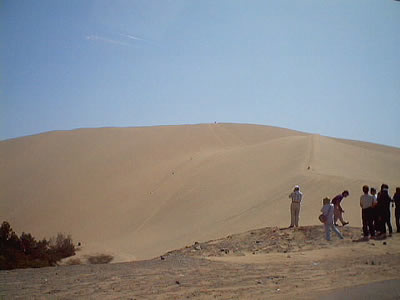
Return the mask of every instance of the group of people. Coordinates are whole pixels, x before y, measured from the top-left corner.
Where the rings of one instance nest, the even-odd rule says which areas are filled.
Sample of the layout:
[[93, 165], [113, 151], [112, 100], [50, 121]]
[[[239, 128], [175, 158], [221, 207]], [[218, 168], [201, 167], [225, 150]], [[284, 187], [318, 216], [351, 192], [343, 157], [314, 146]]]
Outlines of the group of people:
[[[398, 186], [392, 200], [389, 194], [389, 188], [387, 184], [382, 184], [381, 189], [377, 195], [375, 188], [366, 185], [362, 187], [363, 193], [360, 198], [360, 206], [362, 210], [362, 219], [364, 239], [375, 238], [384, 239], [387, 235], [386, 225], [388, 228], [389, 236], [391, 236], [393, 231], [391, 223], [391, 217], [390, 204], [395, 205], [395, 216], [397, 231], [400, 234], [400, 189]], [[323, 198], [323, 205], [321, 209], [325, 230], [325, 237], [328, 242], [331, 238], [331, 231], [335, 232], [341, 240], [344, 235], [337, 229], [339, 220], [343, 226], [350, 224], [343, 219], [344, 210], [341, 206], [342, 200], [350, 195], [349, 191], [345, 190], [340, 194], [334, 197], [332, 200], [327, 197]], [[300, 185], [295, 185], [293, 192], [288, 196], [291, 200], [291, 223], [289, 227], [299, 227], [299, 220], [300, 208], [303, 197], [303, 194], [300, 190]]]
[[362, 186], [363, 194], [360, 198], [360, 204], [362, 211], [363, 234], [365, 239], [372, 238], [376, 238], [381, 239], [386, 237], [387, 232], [386, 227], [388, 228], [388, 235], [391, 236], [393, 232], [391, 221], [391, 214], [390, 205], [392, 202], [392, 208], [395, 204], [395, 216], [397, 231], [400, 234], [400, 189], [398, 186], [392, 200], [389, 194], [389, 188], [387, 184], [382, 184], [379, 192], [376, 196], [376, 189], [370, 188], [366, 185]]

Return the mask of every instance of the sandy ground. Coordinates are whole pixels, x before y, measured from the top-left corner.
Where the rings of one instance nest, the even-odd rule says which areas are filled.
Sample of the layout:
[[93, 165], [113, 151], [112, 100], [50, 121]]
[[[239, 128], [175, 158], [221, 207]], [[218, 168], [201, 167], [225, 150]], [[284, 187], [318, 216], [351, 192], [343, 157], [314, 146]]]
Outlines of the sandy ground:
[[[162, 256], [151, 260], [103, 265], [86, 265], [64, 266], [50, 268], [4, 271], [0, 271], [0, 298], [9, 299], [172, 299], [334, 299], [344, 293], [360, 295], [360, 291], [345, 288], [387, 280], [400, 279], [400, 233], [382, 241], [355, 242], [360, 236], [360, 228], [341, 228], [346, 240], [339, 240], [335, 238], [330, 242], [323, 241], [322, 225], [293, 229], [264, 228], [205, 242], [199, 242], [181, 249], [169, 252]], [[392, 288], [385, 294], [396, 299], [397, 292]], [[372, 291], [379, 292], [383, 287], [371, 285]]]
[[328, 300], [341, 299], [364, 300], [372, 300], [376, 299], [385, 300], [389, 300], [400, 299], [400, 280], [399, 279], [395, 280], [389, 280], [371, 283], [369, 284], [356, 286], [347, 288], [343, 288], [330, 293], [327, 295], [321, 296], [321, 299]]

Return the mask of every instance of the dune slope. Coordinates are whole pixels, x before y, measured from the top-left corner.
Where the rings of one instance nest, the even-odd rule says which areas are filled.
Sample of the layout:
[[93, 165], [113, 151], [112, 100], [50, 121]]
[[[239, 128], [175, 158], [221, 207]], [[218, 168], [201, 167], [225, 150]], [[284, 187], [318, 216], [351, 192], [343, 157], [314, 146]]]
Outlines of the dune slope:
[[49, 237], [59, 232], [70, 233], [76, 242], [81, 241], [84, 253], [99, 252], [113, 254], [116, 261], [150, 258], [200, 240], [208, 240], [228, 234], [266, 226], [287, 226], [289, 222], [289, 194], [294, 184], [300, 184], [305, 195], [301, 213], [301, 225], [319, 224], [317, 218], [322, 197], [333, 196], [346, 188], [352, 194], [343, 203], [346, 212], [345, 216], [355, 227], [361, 224], [358, 201], [362, 184], [379, 185], [384, 181], [392, 187], [400, 184], [400, 149], [359, 142], [341, 140], [274, 127], [238, 124], [203, 124], [197, 125], [150, 127], [85, 129], [52, 132], [0, 142], [0, 219], [9, 221], [17, 233], [27, 231], [38, 237]]

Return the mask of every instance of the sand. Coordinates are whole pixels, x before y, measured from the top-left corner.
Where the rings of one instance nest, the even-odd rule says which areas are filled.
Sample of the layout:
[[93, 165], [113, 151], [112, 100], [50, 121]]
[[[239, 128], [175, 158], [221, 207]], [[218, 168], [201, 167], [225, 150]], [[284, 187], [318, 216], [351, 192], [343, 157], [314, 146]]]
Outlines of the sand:
[[[104, 128], [49, 132], [0, 142], [0, 220], [8, 220], [18, 235], [23, 231], [32, 233], [36, 238], [51, 237], [60, 232], [71, 234], [74, 241], [83, 245], [77, 256], [83, 261], [86, 255], [107, 254], [114, 256], [113, 262], [130, 262], [127, 266], [114, 264], [105, 267], [107, 271], [117, 267], [128, 268], [133, 260], [136, 266], [144, 266], [144, 273], [151, 272], [152, 265], [162, 268], [161, 262], [150, 260], [169, 251], [191, 245], [196, 241], [201, 243], [258, 228], [283, 228], [289, 225], [290, 217], [288, 196], [295, 184], [299, 184], [304, 194], [300, 223], [303, 227], [317, 225], [322, 197], [332, 197], [348, 188], [350, 196], [343, 201], [344, 217], [354, 227], [361, 227], [359, 200], [362, 185], [366, 184], [378, 187], [384, 182], [390, 186], [392, 195], [394, 187], [400, 185], [400, 149], [376, 144], [327, 137], [274, 127], [245, 124], [201, 124], [196, 125], [121, 128]], [[184, 262], [209, 266], [212, 270], [217, 265], [231, 271], [232, 264], [266, 271], [265, 266], [274, 264], [264, 262], [273, 259], [277, 270], [284, 260], [279, 254], [261, 253], [255, 266], [244, 259], [248, 256], [228, 258], [235, 261], [220, 261], [184, 255]], [[64, 269], [90, 274], [91, 266], [75, 266]], [[373, 277], [348, 281], [352, 285], [376, 281]], [[385, 279], [399, 278], [391, 273], [378, 278]], [[386, 256], [385, 247], [373, 255]], [[31, 270], [18, 272], [46, 272], [42, 270]], [[326, 270], [321, 269], [319, 275], [326, 274]], [[322, 249], [334, 256], [330, 249]], [[87, 295], [82, 287], [82, 297]], [[347, 261], [349, 267], [353, 258]], [[296, 255], [290, 261], [297, 260]]]
[[[400, 233], [384, 241], [352, 242], [360, 233], [360, 228], [342, 228], [345, 240], [334, 239], [330, 242], [324, 241], [322, 225], [291, 229], [264, 228], [192, 245], [170, 252], [151, 260], [103, 265], [86, 265], [62, 266], [50, 268], [4, 271], [0, 272], [0, 298], [14, 299], [150, 299], [334, 299], [337, 295], [364, 295], [369, 286], [361, 288], [365, 293], [348, 288], [362, 284], [374, 283], [368, 291], [378, 293], [383, 291], [387, 299], [398, 299], [398, 290], [393, 289], [387, 280], [399, 279], [400, 253]], [[376, 287], [376, 282], [387, 281], [387, 282]]]
[[326, 300], [342, 299], [363, 300], [372, 300], [376, 299], [385, 300], [400, 299], [400, 280], [398, 279], [396, 280], [388, 280], [377, 282], [372, 283], [364, 285], [358, 285], [353, 287], [345, 288], [340, 289], [320, 298]]

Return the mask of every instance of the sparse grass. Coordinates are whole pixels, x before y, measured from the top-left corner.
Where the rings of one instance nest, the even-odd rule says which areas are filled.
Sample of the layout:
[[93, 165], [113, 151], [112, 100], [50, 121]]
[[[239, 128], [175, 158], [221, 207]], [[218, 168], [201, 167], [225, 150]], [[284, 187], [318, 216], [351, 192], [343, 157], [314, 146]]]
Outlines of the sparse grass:
[[97, 255], [91, 255], [86, 256], [86, 258], [89, 264], [105, 264], [110, 263], [113, 259], [114, 258], [112, 255], [104, 254], [99, 254]]

